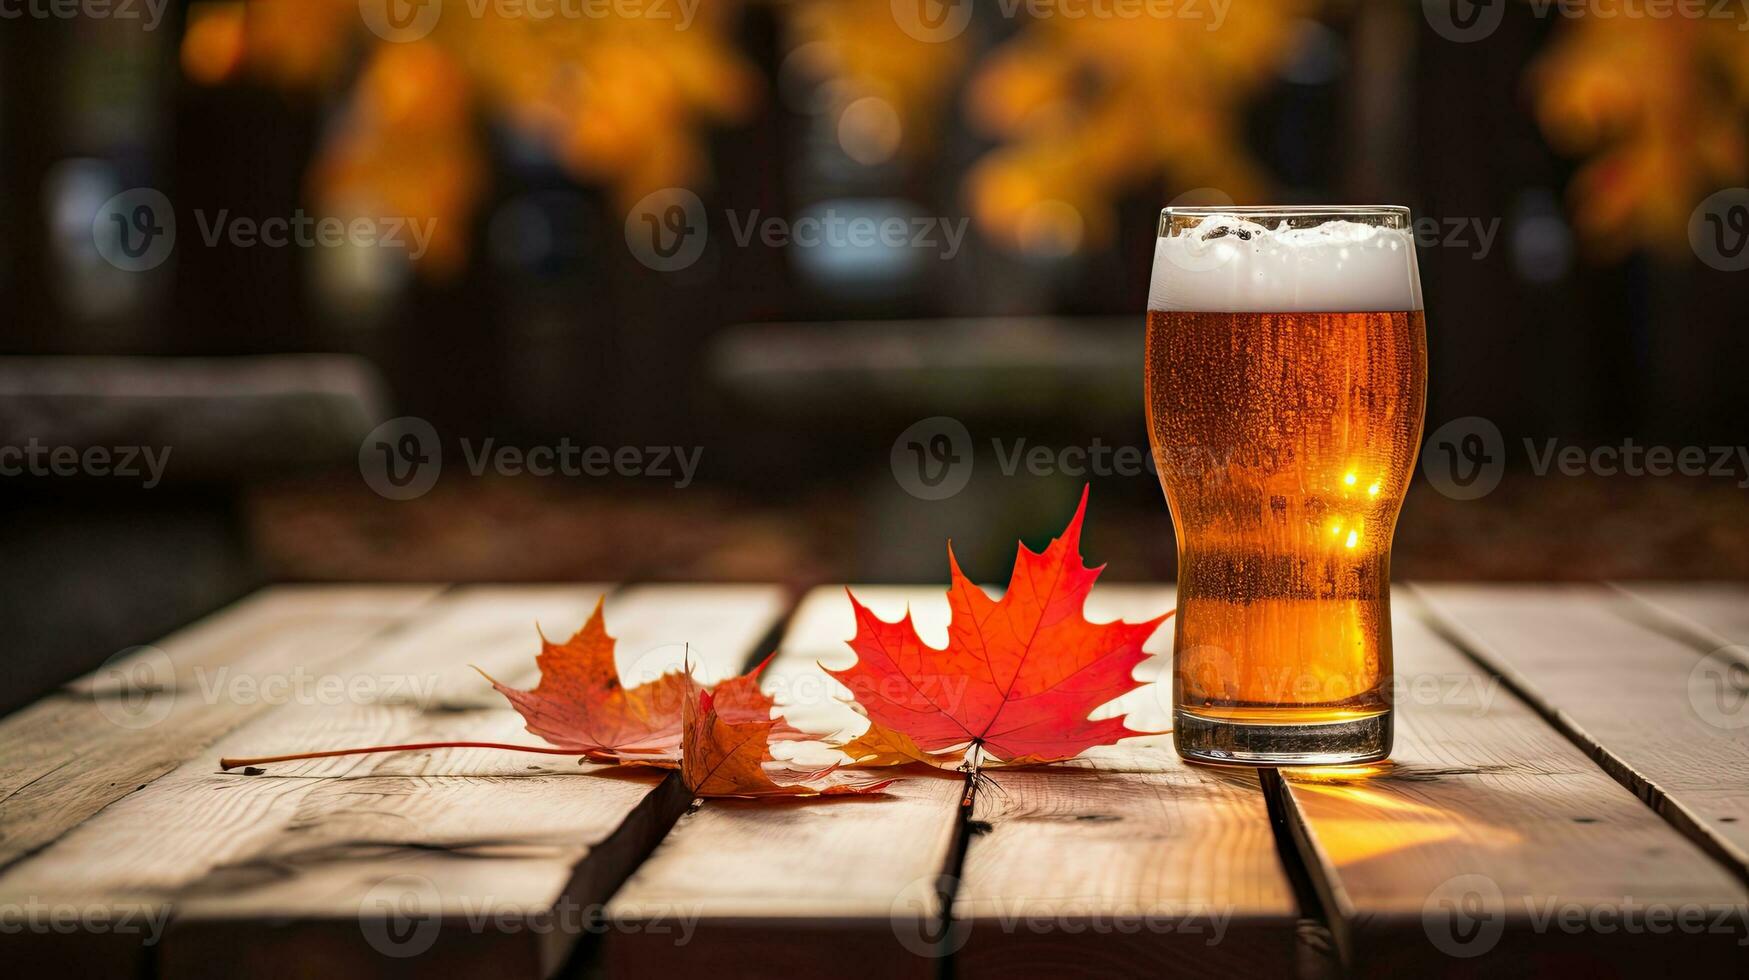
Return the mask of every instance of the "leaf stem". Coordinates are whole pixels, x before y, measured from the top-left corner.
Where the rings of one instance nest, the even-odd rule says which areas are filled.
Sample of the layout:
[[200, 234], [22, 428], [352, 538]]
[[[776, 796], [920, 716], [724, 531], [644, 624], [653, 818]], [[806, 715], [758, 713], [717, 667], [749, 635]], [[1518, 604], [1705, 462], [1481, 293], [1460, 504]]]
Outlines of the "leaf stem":
[[977, 781], [980, 774], [980, 765], [979, 754], [981, 750], [982, 742], [974, 739], [966, 760], [962, 767], [967, 771], [967, 781], [965, 790], [960, 804], [962, 808], [971, 806]]
[[249, 758], [220, 758], [220, 768], [227, 771], [236, 768], [302, 760], [377, 753], [428, 750], [446, 748], [480, 748], [557, 755], [580, 756], [585, 754], [582, 750], [566, 748], [526, 746], [500, 743], [453, 741], [354, 748]]

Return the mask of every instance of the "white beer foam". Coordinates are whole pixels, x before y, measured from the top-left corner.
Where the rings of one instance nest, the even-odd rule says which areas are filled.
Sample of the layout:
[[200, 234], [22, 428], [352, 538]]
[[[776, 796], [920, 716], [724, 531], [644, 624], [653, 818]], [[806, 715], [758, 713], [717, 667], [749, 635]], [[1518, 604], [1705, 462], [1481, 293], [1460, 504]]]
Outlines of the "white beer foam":
[[1284, 222], [1274, 230], [1234, 215], [1212, 214], [1193, 228], [1158, 239], [1149, 300], [1149, 310], [1237, 313], [1308, 312], [1388, 312], [1424, 309], [1413, 238], [1408, 231], [1337, 220], [1311, 228], [1292, 229]]

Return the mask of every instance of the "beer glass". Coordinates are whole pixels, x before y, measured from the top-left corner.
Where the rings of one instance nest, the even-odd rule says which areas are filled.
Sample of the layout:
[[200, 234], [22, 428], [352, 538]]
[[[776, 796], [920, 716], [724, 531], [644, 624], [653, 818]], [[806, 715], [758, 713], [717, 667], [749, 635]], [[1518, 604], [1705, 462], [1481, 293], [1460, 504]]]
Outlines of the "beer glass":
[[1427, 369], [1424, 313], [1409, 212], [1401, 207], [1284, 207], [1280, 208], [1168, 208], [1162, 215], [1149, 300], [1145, 385], [1151, 443], [1175, 529], [1179, 569], [1174, 662], [1174, 744], [1187, 760], [1265, 766], [1363, 763], [1387, 757], [1392, 739], [1389, 559], [1395, 525], [1422, 434]]

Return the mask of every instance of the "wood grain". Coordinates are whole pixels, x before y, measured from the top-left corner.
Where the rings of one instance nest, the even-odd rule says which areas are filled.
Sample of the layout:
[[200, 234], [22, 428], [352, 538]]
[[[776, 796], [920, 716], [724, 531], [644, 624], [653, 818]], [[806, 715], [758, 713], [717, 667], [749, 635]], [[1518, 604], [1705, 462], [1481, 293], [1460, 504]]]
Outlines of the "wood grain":
[[[934, 975], [939, 964], [935, 941], [943, 911], [936, 887], [950, 860], [959, 823], [960, 777], [924, 771], [901, 780], [885, 796], [769, 802], [707, 800], [684, 818], [608, 904], [607, 918], [620, 925], [605, 936], [604, 963], [612, 976], [707, 975], [713, 977], [882, 977]], [[833, 697], [846, 692], [820, 670], [817, 661], [838, 668], [854, 660], [845, 642], [855, 633], [853, 614], [842, 586], [811, 592], [801, 604], [761, 682], [798, 725], [817, 731], [859, 730], [866, 724]], [[948, 616], [944, 589], [856, 588], [856, 595], [883, 617], [897, 618], [909, 603], [921, 633], [933, 643], [944, 643]], [[651, 931], [645, 923], [688, 922], [691, 931]]]
[[[1730, 646], [1749, 647], [1749, 586], [1741, 583], [1710, 582], [1706, 583], [1618, 583], [1614, 586], [1634, 601], [1622, 610], [1632, 618], [1638, 618], [1653, 628], [1688, 642], [1709, 653]], [[1748, 656], [1749, 651], [1737, 651]]]
[[0, 870], [41, 848], [122, 797], [155, 780], [229, 730], [271, 708], [270, 698], [217, 696], [240, 681], [289, 680], [298, 664], [314, 668], [350, 656], [362, 643], [399, 625], [441, 590], [428, 586], [352, 586], [323, 588], [288, 586], [265, 589], [228, 609], [144, 647], [122, 652], [96, 672], [0, 722]]
[[[1082, 767], [989, 772], [975, 795], [976, 833], [970, 838], [955, 903], [953, 940], [964, 944], [955, 961], [955, 976], [970, 978], [1029, 976], [1154, 976], [1285, 975], [1293, 971], [1299, 908], [1279, 856], [1256, 772], [1191, 766], [1179, 760], [1166, 736], [1096, 750]], [[1166, 680], [1127, 696], [1110, 711], [1125, 710], [1131, 728], [1157, 728], [1170, 722], [1170, 623], [1146, 647], [1160, 659], [1145, 663], [1138, 673]], [[1173, 608], [1171, 588], [1108, 586], [1094, 589], [1088, 618], [1142, 620]]]
[[[1402, 590], [1394, 598], [1396, 740], [1390, 764], [1282, 771], [1282, 799], [1295, 840], [1319, 890], [1344, 959], [1359, 975], [1644, 975], [1676, 961], [1720, 967], [1741, 956], [1743, 884], [1651, 811], [1527, 705], [1420, 621], [1413, 596]], [[1677, 932], [1659, 935], [1608, 926], [1626, 911], [1647, 907], [1716, 909], [1738, 922], [1736, 934]], [[1569, 929], [1550, 912], [1605, 924]]]
[[1624, 597], [1602, 586], [1520, 588], [1471, 585], [1422, 586], [1420, 593], [1440, 628], [1514, 687], [1616, 777], [1671, 822], [1749, 882], [1749, 665], [1730, 649], [1709, 655], [1624, 613]]
[[[414, 624], [332, 669], [349, 693], [344, 703], [289, 703], [256, 720], [0, 878], [0, 898], [33, 894], [77, 909], [138, 905], [175, 910], [155, 966], [162, 976], [303, 976], [319, 961], [325, 974], [355, 976], [457, 970], [521, 976], [549, 975], [595, 923], [589, 915], [684, 808], [686, 797], [664, 774], [601, 769], [554, 757], [460, 749], [305, 761], [277, 766], [261, 776], [217, 772], [217, 757], [410, 741], [481, 740], [539, 744], [507, 705], [472, 708], [460, 669], [470, 662], [502, 666], [506, 680], [531, 681], [537, 618], [555, 632], [582, 624], [602, 586], [456, 589]], [[706, 674], [736, 671], [784, 607], [780, 590], [758, 587], [640, 589], [609, 598], [607, 623], [630, 658], [690, 639]], [[687, 609], [707, 608], [708, 636], [689, 625]]]

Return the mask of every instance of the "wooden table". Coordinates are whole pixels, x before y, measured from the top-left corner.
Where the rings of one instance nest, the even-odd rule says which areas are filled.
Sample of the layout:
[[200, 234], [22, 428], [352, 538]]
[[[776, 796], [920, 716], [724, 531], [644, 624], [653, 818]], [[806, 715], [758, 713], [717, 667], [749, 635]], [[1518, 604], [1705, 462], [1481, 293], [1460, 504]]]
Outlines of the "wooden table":
[[[882, 798], [772, 803], [691, 800], [674, 776], [578, 765], [562, 758], [461, 750], [339, 758], [276, 766], [261, 776], [219, 772], [219, 756], [432, 740], [534, 741], [469, 664], [508, 681], [532, 682], [536, 621], [555, 633], [578, 626], [602, 591], [625, 666], [644, 671], [688, 644], [705, 675], [726, 676], [777, 647], [765, 681], [807, 723], [829, 727], [848, 720], [819, 666], [844, 664], [853, 621], [841, 586], [791, 600], [775, 586], [275, 587], [128, 656], [0, 723], [0, 959], [17, 971], [173, 977], [438, 975], [777, 976], [1328, 976], [1702, 973], [1749, 967], [1749, 655], [1749, 588], [1732, 585], [1420, 585], [1396, 589], [1397, 743], [1389, 766], [1278, 772], [1189, 767], [1159, 739], [1099, 751], [1070, 768], [992, 773], [965, 808], [956, 775], [907, 777]], [[884, 586], [856, 591], [889, 618], [909, 604], [927, 639], [946, 633], [942, 589]], [[1094, 591], [1094, 618], [1137, 617], [1171, 606], [1169, 586], [1104, 586]], [[1167, 706], [1151, 687], [1125, 700], [1136, 722], [1164, 720]]]

